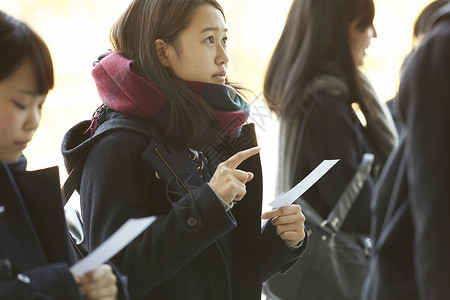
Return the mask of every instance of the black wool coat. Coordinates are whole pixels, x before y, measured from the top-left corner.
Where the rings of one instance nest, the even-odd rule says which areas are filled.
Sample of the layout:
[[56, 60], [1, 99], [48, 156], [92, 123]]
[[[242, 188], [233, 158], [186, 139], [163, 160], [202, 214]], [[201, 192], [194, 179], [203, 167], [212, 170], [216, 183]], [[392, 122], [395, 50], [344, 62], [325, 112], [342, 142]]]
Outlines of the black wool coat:
[[72, 259], [69, 247], [60, 191], [58, 170], [56, 167], [32, 172], [12, 172], [7, 165], [0, 163], [0, 299], [56, 299], [74, 299], [78, 300], [82, 299], [76, 283], [69, 269]]
[[[255, 173], [255, 178], [247, 184], [247, 195], [230, 210], [226, 211], [215, 194], [196, 168], [185, 146], [163, 139], [150, 124], [137, 119], [132, 119], [118, 112], [110, 112], [107, 116], [107, 121], [100, 126], [92, 138], [86, 139], [83, 133], [89, 125], [89, 121], [82, 122], [74, 127], [66, 134], [62, 147], [66, 165], [70, 169], [87, 154], [80, 188], [82, 213], [90, 250], [94, 249], [128, 219], [154, 215], [158, 217], [156, 221], [113, 259], [121, 272], [128, 276], [131, 296], [135, 299], [225, 299], [260, 300], [262, 282], [281, 271], [286, 271], [294, 264], [306, 247], [306, 240], [300, 249], [293, 251], [277, 235], [274, 227], [268, 222], [261, 231], [262, 182], [260, 161], [258, 155], [244, 161], [239, 168]], [[232, 142], [225, 139], [221, 145], [212, 145], [204, 150], [208, 160], [208, 167], [212, 174], [217, 165], [237, 151], [256, 145], [256, 139], [251, 125], [243, 126], [241, 136]]]
[[404, 125], [402, 141], [398, 149], [390, 158], [375, 191], [372, 207], [373, 218], [372, 231], [375, 239], [373, 255], [362, 298], [364, 300], [401, 300], [406, 299], [439, 300], [450, 299], [450, 224], [448, 215], [450, 210], [450, 161], [448, 157], [450, 150], [450, 119], [448, 115], [450, 108], [450, 5], [446, 5], [438, 13], [437, 21], [428, 34], [424, 43], [419, 48], [405, 69], [399, 92], [399, 110]]
[[[25, 170], [26, 161], [23, 156], [20, 164], [7, 165], [0, 162], [0, 299], [22, 300], [39, 299], [70, 300], [74, 299], [79, 300], [83, 298], [70, 270], [70, 266], [74, 264], [74, 258], [68, 235], [61, 195], [58, 167], [54, 167], [30, 172]], [[118, 299], [123, 300], [130, 299], [126, 288], [126, 278], [119, 274], [115, 266], [111, 265], [117, 277]]]

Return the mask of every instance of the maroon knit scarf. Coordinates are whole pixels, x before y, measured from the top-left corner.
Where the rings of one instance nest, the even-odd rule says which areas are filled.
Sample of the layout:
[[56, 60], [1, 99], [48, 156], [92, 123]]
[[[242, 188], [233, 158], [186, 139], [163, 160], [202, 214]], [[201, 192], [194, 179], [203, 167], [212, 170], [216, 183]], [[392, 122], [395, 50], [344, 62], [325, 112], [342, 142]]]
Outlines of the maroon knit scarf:
[[[93, 77], [96, 83], [98, 92], [103, 104], [112, 109], [131, 116], [149, 119], [156, 123], [161, 119], [161, 115], [165, 112], [164, 108], [167, 98], [161, 91], [130, 68], [132, 61], [126, 58], [119, 52], [109, 52], [104, 55], [95, 63], [92, 72]], [[185, 82], [191, 90], [202, 97], [212, 107], [216, 122], [213, 126], [217, 134], [224, 133], [232, 136], [246, 121], [249, 114], [249, 106], [247, 102], [241, 98], [231, 86], [220, 84], [215, 84], [196, 82]], [[95, 131], [100, 123], [98, 112], [101, 110], [99, 108], [93, 117], [90, 129], [91, 136]]]

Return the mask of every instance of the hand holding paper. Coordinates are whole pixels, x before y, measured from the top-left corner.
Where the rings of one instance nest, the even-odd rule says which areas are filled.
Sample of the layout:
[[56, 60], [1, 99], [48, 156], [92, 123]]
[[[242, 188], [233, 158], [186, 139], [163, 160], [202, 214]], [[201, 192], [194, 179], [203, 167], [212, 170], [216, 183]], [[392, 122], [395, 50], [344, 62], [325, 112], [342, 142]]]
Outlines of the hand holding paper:
[[297, 246], [305, 237], [305, 233], [304, 226], [305, 218], [301, 211], [300, 205], [287, 205], [274, 210], [267, 212], [262, 215], [262, 219], [272, 219], [271, 221], [272, 225], [276, 227], [276, 231], [282, 240], [284, 240], [292, 246]]
[[156, 220], [155, 216], [148, 217], [137, 219], [130, 219], [126, 222], [110, 237], [97, 248], [89, 254], [89, 255], [72, 266], [70, 270], [73, 274], [80, 276], [95, 269], [102, 264], [107, 261], [121, 250], [148, 227]]
[[276, 209], [284, 206], [290, 205], [312, 186], [315, 183], [329, 170], [340, 160], [336, 159], [334, 160], [325, 160], [320, 164], [307, 176], [294, 187], [286, 193], [281, 195], [271, 202], [270, 201], [269, 205]]

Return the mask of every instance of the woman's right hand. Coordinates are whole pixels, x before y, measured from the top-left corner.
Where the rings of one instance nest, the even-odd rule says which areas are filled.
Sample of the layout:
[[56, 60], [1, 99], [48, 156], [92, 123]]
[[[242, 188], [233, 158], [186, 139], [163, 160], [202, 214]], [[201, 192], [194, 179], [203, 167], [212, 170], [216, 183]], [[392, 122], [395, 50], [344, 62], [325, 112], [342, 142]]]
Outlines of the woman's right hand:
[[81, 294], [85, 300], [116, 300], [118, 293], [117, 282], [117, 278], [113, 272], [112, 267], [106, 264], [103, 264], [96, 269], [81, 276], [74, 275], [75, 279], [79, 286]]
[[246, 195], [246, 183], [253, 179], [253, 173], [236, 169], [243, 161], [259, 152], [261, 148], [259, 147], [254, 147], [237, 153], [225, 161], [219, 164], [214, 174], [209, 183], [214, 190], [221, 196], [223, 200], [230, 204], [234, 201], [239, 201]]

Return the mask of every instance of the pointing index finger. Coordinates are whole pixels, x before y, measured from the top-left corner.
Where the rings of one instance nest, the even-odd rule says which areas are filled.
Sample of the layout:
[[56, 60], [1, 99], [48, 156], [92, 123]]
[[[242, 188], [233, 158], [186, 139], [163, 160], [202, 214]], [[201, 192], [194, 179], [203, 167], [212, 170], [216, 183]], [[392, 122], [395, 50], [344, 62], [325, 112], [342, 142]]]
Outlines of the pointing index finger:
[[261, 150], [261, 146], [257, 146], [249, 149], [238, 152], [232, 156], [227, 160], [224, 162], [226, 166], [233, 169], [237, 168], [240, 164], [248, 158], [256, 154]]

